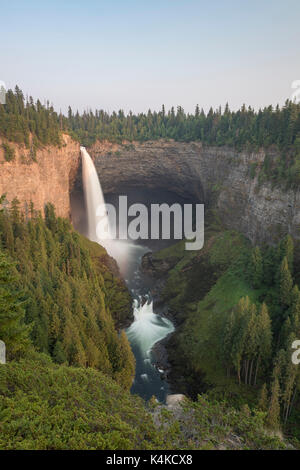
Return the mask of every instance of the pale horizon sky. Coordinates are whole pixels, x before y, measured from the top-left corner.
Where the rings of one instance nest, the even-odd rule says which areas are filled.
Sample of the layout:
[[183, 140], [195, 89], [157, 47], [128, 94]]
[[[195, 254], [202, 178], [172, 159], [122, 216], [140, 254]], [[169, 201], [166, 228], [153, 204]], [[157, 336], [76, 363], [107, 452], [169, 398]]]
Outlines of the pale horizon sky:
[[57, 110], [66, 113], [69, 104], [74, 111], [88, 109], [104, 109], [110, 112], [122, 109], [127, 113], [130, 109], [135, 113], [161, 109], [163, 103], [168, 110], [171, 106], [181, 105], [187, 112], [193, 112], [197, 103], [207, 111], [211, 105], [214, 109], [228, 102], [231, 109], [237, 109], [244, 103], [257, 109], [269, 105], [283, 104], [292, 94], [291, 82], [300, 78], [300, 0], [197, 0], [112, 0], [108, 1], [84, 0], [42, 0], [1, 2], [0, 80], [5, 81], [7, 88], [14, 88], [16, 84], [27, 94], [44, 102], [47, 98]]

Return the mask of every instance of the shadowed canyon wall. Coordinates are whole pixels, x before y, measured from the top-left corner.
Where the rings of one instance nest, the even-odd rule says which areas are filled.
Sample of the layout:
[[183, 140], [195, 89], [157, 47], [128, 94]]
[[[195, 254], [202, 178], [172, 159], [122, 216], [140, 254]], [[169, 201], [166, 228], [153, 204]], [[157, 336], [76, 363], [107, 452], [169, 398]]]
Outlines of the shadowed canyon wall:
[[[191, 197], [198, 201], [215, 206], [220, 217], [225, 226], [243, 232], [253, 243], [274, 242], [289, 232], [294, 238], [300, 238], [300, 192], [292, 190], [286, 191], [272, 187], [270, 183], [258, 184], [258, 168], [264, 163], [265, 151], [256, 153], [240, 152], [225, 147], [204, 147], [200, 142], [186, 143], [160, 140], [141, 143], [128, 143], [121, 145], [104, 142], [97, 142], [88, 150], [93, 158], [105, 193], [126, 193], [127, 187], [153, 188], [165, 188], [178, 194]], [[257, 164], [255, 177], [250, 177], [250, 166], [253, 162]], [[276, 152], [268, 152], [269, 158], [277, 158]]]
[[32, 200], [35, 209], [43, 211], [45, 204], [49, 202], [55, 204], [57, 216], [70, 217], [70, 192], [76, 176], [79, 164], [80, 158], [79, 144], [71, 139], [69, 135], [63, 135], [63, 143], [61, 148], [50, 146], [37, 150], [35, 160], [30, 155], [30, 150], [21, 145], [9, 143], [15, 152], [15, 157], [13, 161], [7, 162], [4, 157], [4, 152], [0, 142], [0, 195], [6, 193], [6, 198], [10, 203], [16, 196], [20, 202], [21, 209], [26, 212]]

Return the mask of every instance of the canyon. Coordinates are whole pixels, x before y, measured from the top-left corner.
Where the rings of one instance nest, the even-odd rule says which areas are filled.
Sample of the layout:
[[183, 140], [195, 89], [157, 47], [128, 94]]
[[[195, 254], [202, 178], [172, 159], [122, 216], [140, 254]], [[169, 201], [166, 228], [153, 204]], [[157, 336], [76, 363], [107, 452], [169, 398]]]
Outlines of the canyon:
[[[207, 207], [213, 207], [226, 228], [238, 230], [255, 244], [274, 243], [289, 232], [296, 239], [300, 237], [300, 190], [284, 190], [278, 187], [272, 187], [270, 182], [259, 183], [258, 174], [266, 156], [266, 151], [262, 150], [258, 152], [237, 151], [231, 148], [207, 146], [203, 146], [201, 142], [189, 143], [159, 140], [140, 143], [124, 143], [120, 145], [107, 142], [97, 142], [88, 149], [94, 160], [105, 193], [126, 193], [127, 188], [146, 188], [154, 190], [166, 188], [181, 196], [188, 196], [198, 202], [204, 202]], [[278, 156], [278, 152], [268, 150], [268, 158], [275, 160]], [[253, 176], [250, 171], [251, 165], [255, 165], [256, 170]]]
[[[200, 142], [177, 142], [170, 140], [158, 140], [141, 143], [135, 142], [112, 143], [107, 141], [96, 141], [88, 150], [94, 161], [105, 194], [126, 194], [126, 189], [146, 189], [150, 190], [167, 189], [176, 195], [188, 197], [196, 202], [204, 202], [206, 207], [214, 208], [225, 227], [240, 231], [254, 243], [274, 243], [288, 232], [296, 239], [300, 238], [300, 190], [285, 190], [272, 186], [269, 181], [259, 182], [258, 174], [266, 156], [265, 149], [258, 152], [237, 151], [232, 148], [205, 146]], [[71, 217], [70, 193], [81, 192], [81, 166], [79, 144], [65, 134], [61, 148], [51, 147], [38, 149], [35, 161], [30, 161], [29, 150], [13, 143], [16, 155], [14, 161], [6, 162], [0, 148], [0, 194], [6, 193], [8, 202], [16, 196], [19, 200], [24, 211], [32, 200], [35, 209], [42, 210], [46, 202], [53, 202], [59, 216]], [[279, 155], [274, 151], [268, 151], [268, 158], [276, 159]], [[256, 167], [253, 175], [250, 171], [251, 165]]]

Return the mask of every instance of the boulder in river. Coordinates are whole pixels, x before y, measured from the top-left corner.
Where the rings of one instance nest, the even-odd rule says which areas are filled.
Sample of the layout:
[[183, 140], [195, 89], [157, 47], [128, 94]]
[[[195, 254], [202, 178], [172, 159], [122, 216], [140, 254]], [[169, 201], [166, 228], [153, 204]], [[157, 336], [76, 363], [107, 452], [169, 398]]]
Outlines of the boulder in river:
[[166, 402], [167, 407], [170, 408], [176, 407], [178, 404], [186, 398], [184, 394], [169, 394], [171, 395], [167, 395]]

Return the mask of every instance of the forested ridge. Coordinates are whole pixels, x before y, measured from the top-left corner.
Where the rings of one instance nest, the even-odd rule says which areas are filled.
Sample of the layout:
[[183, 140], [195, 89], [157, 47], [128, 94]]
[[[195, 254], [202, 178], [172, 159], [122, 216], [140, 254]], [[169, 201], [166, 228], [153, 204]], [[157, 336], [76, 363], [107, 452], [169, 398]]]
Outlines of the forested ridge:
[[93, 143], [97, 139], [106, 139], [120, 142], [125, 139], [131, 141], [135, 140], [140, 141], [168, 138], [186, 142], [201, 140], [210, 145], [223, 145], [234, 146], [240, 149], [244, 147], [253, 148], [268, 147], [275, 144], [281, 149], [291, 149], [300, 133], [300, 105], [287, 100], [283, 108], [270, 106], [258, 111], [244, 105], [237, 111], [231, 111], [227, 103], [225, 108], [211, 109], [206, 113], [197, 105], [194, 113], [186, 113], [181, 106], [166, 111], [164, 105], [159, 112], [150, 110], [146, 113], [135, 115], [131, 112], [126, 115], [122, 110], [110, 114], [102, 110], [90, 111], [82, 114], [74, 113], [70, 107], [68, 113], [68, 126], [79, 139], [87, 144]]
[[7, 161], [13, 159], [13, 153], [8, 141], [23, 143], [30, 149], [34, 160], [37, 147], [45, 145], [61, 145], [61, 132], [68, 132], [83, 145], [90, 146], [98, 139], [121, 143], [125, 141], [142, 141], [162, 139], [173, 139], [180, 142], [200, 141], [207, 145], [228, 146], [241, 150], [256, 151], [261, 148], [268, 149], [277, 149], [279, 157], [275, 162], [266, 156], [261, 177], [276, 182], [283, 183], [287, 186], [298, 185], [300, 181], [300, 105], [287, 100], [282, 107], [269, 106], [256, 111], [250, 106], [243, 105], [238, 111], [231, 111], [228, 104], [215, 110], [211, 108], [207, 113], [197, 105], [193, 113], [186, 113], [180, 105], [167, 111], [163, 105], [161, 111], [150, 111], [136, 115], [131, 112], [125, 114], [123, 110], [109, 113], [101, 109], [85, 111], [81, 114], [69, 107], [67, 116], [56, 112], [49, 102], [43, 105], [38, 99], [35, 103], [32, 97], [25, 97], [17, 86], [14, 92], [8, 89], [5, 106], [0, 104], [0, 135], [8, 140], [3, 143]]
[[[26, 221], [19, 209], [18, 201], [14, 200], [9, 209], [3, 209], [0, 213], [0, 231], [2, 271], [15, 280], [2, 285], [4, 295], [12, 295], [12, 287], [19, 300], [18, 312], [18, 326], [20, 330], [19, 316], [23, 310], [24, 331], [28, 330], [27, 344], [29, 339], [38, 351], [49, 354], [55, 362], [84, 367], [92, 367], [104, 372], [125, 387], [130, 387], [134, 371], [134, 358], [125, 334], [118, 335], [116, 323], [131, 315], [131, 299], [124, 285], [110, 273], [101, 260], [106, 252], [98, 245], [90, 242], [73, 230], [68, 220], [55, 217], [54, 207], [50, 204], [45, 207], [45, 219], [31, 207], [31, 217]], [[11, 313], [6, 317], [12, 306], [9, 302], [7, 307], [3, 306], [2, 319], [0, 325], [0, 336], [7, 344], [8, 360], [17, 357], [21, 344], [13, 327], [10, 340], [11, 319], [15, 314]], [[97, 260], [92, 260], [91, 252]]]
[[247, 407], [235, 408], [227, 401], [216, 401], [213, 397], [199, 396], [195, 402], [187, 401], [172, 411], [152, 400], [147, 404], [129, 393], [134, 371], [134, 359], [125, 335], [118, 335], [111, 312], [118, 323], [126, 313], [129, 297], [103, 264], [104, 249], [86, 239], [74, 231], [67, 220], [55, 217], [54, 206], [46, 205], [44, 218], [31, 207], [30, 217], [26, 220], [19, 210], [17, 199], [8, 207], [3, 196], [0, 218], [0, 338], [5, 341], [7, 349], [7, 364], [0, 366], [0, 449], [215, 449], [219, 448], [238, 449], [286, 449], [290, 445], [264, 427], [265, 412]]
[[292, 343], [300, 337], [299, 249], [290, 236], [286, 236], [277, 246], [252, 247], [242, 235], [222, 229], [215, 227], [206, 229], [206, 247], [200, 254], [187, 255], [179, 245], [156, 254], [156, 260], [173, 260], [174, 267], [168, 274], [163, 296], [180, 325], [168, 346], [171, 360], [175, 367], [174, 375], [184, 374], [186, 383], [175, 382], [180, 391], [192, 395], [206, 389], [220, 399], [228, 396], [231, 402], [251, 404], [266, 412], [265, 425], [275, 429], [281, 428], [300, 439], [299, 421], [300, 405], [300, 367], [292, 362]]
[[60, 135], [61, 128], [59, 124], [59, 117], [52, 106], [48, 102], [45, 106], [38, 99], [35, 103], [31, 96], [25, 99], [23, 93], [17, 85], [15, 91], [7, 90], [5, 104], [0, 104], [0, 135], [13, 142], [25, 144], [27, 147], [31, 147], [33, 152], [40, 145], [57, 145], [61, 144]]
[[[68, 220], [56, 216], [52, 204], [46, 205], [44, 214], [35, 211], [32, 205], [26, 215], [20, 211], [17, 198], [8, 205], [2, 196], [0, 212], [0, 339], [6, 342], [8, 363], [0, 369], [0, 449], [123, 449], [276, 448], [286, 448], [286, 442], [274, 434], [281, 428], [299, 446], [299, 371], [290, 361], [290, 342], [299, 336], [299, 260], [295, 262], [293, 241], [287, 236], [277, 247], [251, 248], [242, 236], [220, 230], [213, 234], [213, 243], [193, 261], [181, 253], [169, 275], [163, 294], [181, 325], [168, 346], [173, 363], [171, 372], [184, 380], [183, 392], [193, 397], [194, 402], [186, 401], [178, 417], [162, 407], [159, 423], [152, 421], [157, 405], [153, 399], [147, 406], [140, 399], [129, 394], [134, 372], [134, 358], [125, 334], [118, 331], [128, 318], [131, 300], [123, 283], [111, 272], [105, 250], [77, 233]], [[99, 139], [114, 141], [141, 141], [164, 138], [185, 141], [201, 140], [206, 145], [227, 145], [240, 149], [277, 148], [280, 156], [276, 162], [265, 159], [263, 171], [267, 178], [295, 185], [299, 182], [300, 164], [299, 106], [288, 101], [282, 109], [270, 107], [258, 112], [245, 107], [235, 113], [226, 108], [205, 113], [197, 107], [194, 114], [185, 114], [182, 108], [137, 115], [99, 111], [77, 114], [70, 109], [67, 117], [57, 113], [51, 105], [25, 98], [20, 89], [8, 91], [6, 105], [0, 105], [0, 133], [6, 161], [14, 161], [13, 141], [28, 147], [34, 161], [37, 148], [50, 145], [61, 146], [61, 132], [68, 132], [86, 146]]]

